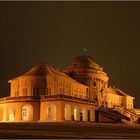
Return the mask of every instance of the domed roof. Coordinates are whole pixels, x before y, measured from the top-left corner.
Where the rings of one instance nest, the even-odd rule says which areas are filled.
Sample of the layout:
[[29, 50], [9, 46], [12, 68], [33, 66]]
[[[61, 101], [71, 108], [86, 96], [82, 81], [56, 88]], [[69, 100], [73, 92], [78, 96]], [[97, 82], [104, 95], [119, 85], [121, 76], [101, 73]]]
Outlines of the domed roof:
[[72, 62], [74, 63], [70, 64], [67, 68], [65, 68], [64, 72], [68, 73], [66, 72], [73, 70], [74, 71], [78, 71], [76, 70], [80, 71], [91, 70], [89, 71], [94, 70], [103, 71], [103, 68], [101, 67], [96, 63], [95, 62], [92, 58], [88, 56], [83, 55], [81, 56], [76, 57], [76, 59]]
[[76, 57], [75, 63], [79, 64], [78, 65], [83, 67], [86, 68], [97, 69], [98, 71], [101, 67], [97, 64], [95, 62], [93, 59], [94, 58], [90, 58], [92, 57], [81, 55], [83, 56], [80, 56]]
[[40, 76], [44, 76], [50, 73], [54, 73], [55, 71], [55, 69], [54, 69], [47, 64], [40, 64], [34, 67], [23, 75], [28, 76], [33, 76], [35, 75], [38, 76], [36, 75]]

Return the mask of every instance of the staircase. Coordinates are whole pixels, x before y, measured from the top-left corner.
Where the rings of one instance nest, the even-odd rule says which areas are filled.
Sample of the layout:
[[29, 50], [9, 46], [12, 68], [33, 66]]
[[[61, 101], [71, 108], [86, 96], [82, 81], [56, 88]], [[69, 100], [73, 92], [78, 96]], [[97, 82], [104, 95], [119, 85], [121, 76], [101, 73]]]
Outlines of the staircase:
[[115, 122], [122, 122], [120, 121], [125, 120], [130, 121], [130, 118], [124, 115], [116, 110], [115, 110], [112, 108], [108, 108], [100, 107], [98, 110], [100, 115], [108, 118], [114, 121]]

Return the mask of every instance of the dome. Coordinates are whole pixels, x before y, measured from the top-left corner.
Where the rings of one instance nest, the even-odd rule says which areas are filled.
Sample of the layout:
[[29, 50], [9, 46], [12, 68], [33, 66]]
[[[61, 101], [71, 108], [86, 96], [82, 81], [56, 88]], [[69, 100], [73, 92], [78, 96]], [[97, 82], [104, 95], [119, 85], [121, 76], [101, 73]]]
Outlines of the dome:
[[103, 68], [101, 67], [96, 63], [95, 62], [91, 57], [82, 55], [83, 56], [80, 56], [76, 57], [76, 58], [73, 62], [73, 63], [69, 65], [69, 66], [64, 69], [64, 73], [65, 71], [66, 73], [72, 71], [78, 71], [83, 72], [87, 71], [85, 72], [91, 71], [89, 72], [94, 71], [103, 71]]
[[55, 69], [54, 69], [47, 64], [42, 64], [38, 65], [34, 67], [26, 73], [23, 75], [28, 76], [44, 76], [50, 73], [55, 73]]
[[97, 64], [95, 62], [91, 57], [87, 56], [83, 56], [85, 55], [76, 57], [75, 63], [79, 65], [79, 67], [83, 68], [81, 67], [86, 68], [88, 69], [88, 68], [97, 70], [101, 70], [101, 67]]

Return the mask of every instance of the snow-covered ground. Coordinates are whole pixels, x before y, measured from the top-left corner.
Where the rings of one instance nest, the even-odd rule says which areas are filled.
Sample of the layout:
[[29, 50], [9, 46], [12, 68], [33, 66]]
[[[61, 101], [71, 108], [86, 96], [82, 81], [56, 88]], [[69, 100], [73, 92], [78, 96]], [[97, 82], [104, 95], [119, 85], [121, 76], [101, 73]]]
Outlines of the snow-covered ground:
[[123, 138], [121, 139], [129, 138], [134, 139], [139, 138], [140, 140], [140, 125], [132, 125], [118, 124], [100, 123], [76, 122], [43, 122], [45, 123], [40, 122], [36, 123], [38, 122], [27, 123], [29, 122], [21, 123], [15, 122], [13, 123], [0, 123], [0, 138], [61, 138], [59, 139], [66, 138], [64, 139], [73, 138], [78, 138], [76, 139], [83, 138], [107, 138], [105, 139], [112, 138]]

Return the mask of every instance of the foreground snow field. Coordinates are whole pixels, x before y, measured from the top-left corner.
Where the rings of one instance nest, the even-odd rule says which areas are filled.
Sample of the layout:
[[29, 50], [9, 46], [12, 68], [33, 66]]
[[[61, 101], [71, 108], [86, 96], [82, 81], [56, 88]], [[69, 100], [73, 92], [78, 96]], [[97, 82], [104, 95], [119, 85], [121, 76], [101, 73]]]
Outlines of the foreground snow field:
[[19, 122], [7, 123], [2, 122], [4, 123], [0, 123], [0, 138], [61, 138], [59, 139], [66, 138], [64, 139], [73, 138], [78, 138], [76, 139], [83, 138], [107, 138], [105, 139], [112, 138], [123, 138], [121, 139], [129, 138], [133, 139], [140, 138], [140, 125], [132, 125], [118, 124], [100, 123], [76, 122], [43, 122], [45, 123], [39, 122], [34, 122], [29, 123], [27, 122], [23, 123]]

